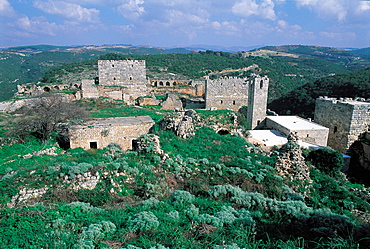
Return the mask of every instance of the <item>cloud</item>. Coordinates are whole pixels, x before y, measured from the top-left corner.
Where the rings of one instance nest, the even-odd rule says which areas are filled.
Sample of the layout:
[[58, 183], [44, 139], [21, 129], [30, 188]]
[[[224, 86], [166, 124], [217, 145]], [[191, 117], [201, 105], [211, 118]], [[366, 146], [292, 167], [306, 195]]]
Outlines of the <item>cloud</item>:
[[118, 12], [123, 16], [128, 19], [134, 20], [138, 18], [144, 14], [145, 12], [145, 10], [143, 6], [144, 2], [143, 0], [129, 0], [128, 2], [121, 5], [117, 7]]
[[57, 33], [57, 29], [59, 29], [58, 25], [54, 23], [51, 23], [47, 22], [45, 18], [41, 17], [34, 17], [30, 19], [29, 17], [25, 16], [18, 18], [14, 25], [18, 29], [22, 30], [24, 36], [29, 36], [32, 34], [44, 34], [52, 36], [55, 36]]
[[71, 21], [79, 22], [83, 22], [94, 23], [99, 22], [99, 17], [100, 11], [94, 8], [89, 9], [77, 4], [61, 1], [52, 1], [50, 0], [46, 2], [40, 1], [36, 1], [34, 4], [35, 7], [49, 14], [53, 14], [61, 16]]
[[355, 41], [357, 37], [355, 33], [353, 32], [338, 33], [332, 32], [320, 32], [319, 34], [324, 37], [327, 38], [332, 39], [338, 41]]
[[275, 3], [271, 0], [263, 0], [262, 3], [258, 4], [255, 0], [242, 0], [239, 2], [235, 3], [232, 7], [232, 12], [237, 15], [245, 17], [248, 17], [254, 15], [264, 19], [276, 20], [276, 15], [274, 9]]
[[302, 29], [302, 27], [298, 25], [290, 25], [284, 20], [278, 20], [277, 23], [280, 29], [284, 30], [297, 31]]
[[366, 1], [362, 1], [334, 0], [295, 0], [298, 7], [307, 7], [324, 19], [335, 19], [341, 22], [346, 21], [353, 18], [357, 15], [361, 15], [365, 13], [370, 14], [370, 2]]
[[0, 0], [0, 16], [10, 17], [15, 15], [15, 11], [14, 10], [10, 4], [7, 0]]

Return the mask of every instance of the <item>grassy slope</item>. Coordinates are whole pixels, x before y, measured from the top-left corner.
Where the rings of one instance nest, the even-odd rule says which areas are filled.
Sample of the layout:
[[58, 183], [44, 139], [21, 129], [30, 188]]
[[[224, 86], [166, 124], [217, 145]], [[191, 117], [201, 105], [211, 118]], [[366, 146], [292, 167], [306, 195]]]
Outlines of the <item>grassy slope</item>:
[[[35, 140], [22, 144], [3, 146], [0, 152], [0, 188], [1, 202], [0, 238], [3, 248], [63, 248], [95, 246], [101, 248], [107, 245], [116, 248], [128, 248], [129, 244], [144, 248], [165, 246], [171, 248], [199, 248], [231, 245], [248, 248], [329, 248], [335, 245], [339, 248], [349, 248], [355, 242], [352, 236], [352, 228], [362, 222], [350, 213], [354, 209], [369, 213], [370, 205], [356, 196], [353, 188], [364, 188], [360, 185], [354, 185], [339, 178], [332, 178], [314, 169], [311, 173], [313, 181], [311, 190], [307, 198], [289, 192], [287, 185], [300, 183], [284, 181], [273, 168], [275, 158], [256, 153], [248, 153], [243, 146], [248, 145], [244, 139], [228, 135], [222, 136], [207, 128], [202, 128], [196, 131], [196, 136], [186, 140], [178, 138], [168, 131], [159, 131], [162, 148], [169, 156], [164, 162], [156, 155], [139, 155], [133, 152], [123, 153], [106, 149], [84, 151], [78, 148], [55, 156], [41, 156], [23, 157], [29, 153], [52, 147], [53, 143], [42, 144]], [[142, 115], [150, 115], [156, 120], [167, 113], [160, 110], [131, 107], [119, 104], [107, 104], [97, 100], [85, 102], [95, 117]], [[5, 204], [24, 187], [31, 189], [46, 187], [50, 187], [43, 198], [36, 200], [43, 203], [30, 207], [7, 208]], [[84, 172], [107, 172], [107, 177], [92, 190], [69, 190], [71, 184], [62, 182], [65, 176], [73, 177]], [[231, 122], [227, 112], [217, 112], [218, 120]], [[199, 114], [206, 120], [215, 112], [204, 111]], [[333, 212], [321, 210], [320, 208], [331, 208]], [[110, 194], [111, 188], [119, 192], [115, 194]], [[112, 180], [119, 184], [112, 186]], [[217, 185], [225, 185], [220, 189]]]

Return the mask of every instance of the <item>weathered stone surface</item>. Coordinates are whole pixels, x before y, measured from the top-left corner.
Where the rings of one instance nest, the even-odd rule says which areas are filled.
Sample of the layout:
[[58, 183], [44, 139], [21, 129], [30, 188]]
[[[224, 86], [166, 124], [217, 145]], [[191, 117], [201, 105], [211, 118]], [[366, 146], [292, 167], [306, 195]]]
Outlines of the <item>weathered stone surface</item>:
[[29, 189], [25, 188], [21, 189], [17, 195], [13, 196], [11, 200], [7, 205], [8, 208], [13, 208], [17, 206], [21, 206], [26, 205], [31, 203], [29, 202], [35, 201], [40, 198], [45, 194], [48, 189], [48, 187], [43, 187], [45, 188], [35, 189]]
[[266, 114], [269, 79], [267, 76], [262, 77], [258, 75], [252, 74], [249, 78], [226, 77], [214, 80], [206, 79], [206, 88], [205, 92], [206, 108], [210, 110], [223, 109], [229, 109], [237, 111], [244, 106], [248, 106], [247, 119], [252, 129], [256, 128], [265, 118]]
[[136, 140], [135, 139], [134, 144], [133, 149], [139, 152], [140, 153], [148, 153], [163, 154], [163, 151], [161, 150], [159, 136], [158, 136], [154, 134], [145, 134], [141, 136]]
[[161, 103], [162, 109], [167, 110], [171, 110], [180, 109], [184, 108], [182, 106], [182, 102], [177, 95], [169, 93], [164, 101]]
[[198, 122], [200, 121], [200, 117], [198, 116], [194, 110], [186, 110], [188, 111], [180, 112], [175, 112], [167, 116], [161, 121], [160, 126], [162, 130], [169, 130], [173, 131], [176, 135], [182, 138], [188, 138], [195, 135], [194, 130], [194, 123], [192, 122]]
[[140, 116], [136, 117], [123, 117], [102, 119], [98, 119], [87, 122], [83, 125], [74, 125], [69, 128], [70, 146], [72, 148], [76, 148], [80, 147], [84, 149], [97, 148], [103, 148], [112, 143], [116, 143], [120, 145], [123, 151], [124, 150], [132, 149], [132, 141], [144, 134], [148, 134], [155, 122], [148, 116]]
[[315, 115], [315, 122], [329, 128], [328, 146], [343, 153], [346, 153], [352, 143], [358, 139], [359, 135], [367, 131], [370, 123], [370, 103], [368, 102], [357, 101], [349, 98], [338, 99], [334, 98], [321, 97], [316, 100]]
[[[282, 177], [290, 181], [293, 180], [298, 180], [307, 184], [313, 183], [310, 177], [309, 166], [305, 162], [301, 149], [297, 143], [299, 138], [296, 133], [291, 133], [288, 137], [288, 143], [283, 146], [279, 151], [279, 155], [275, 164], [275, 168]], [[297, 190], [302, 186], [299, 185], [299, 184], [295, 183], [292, 187], [295, 192], [301, 192]]]

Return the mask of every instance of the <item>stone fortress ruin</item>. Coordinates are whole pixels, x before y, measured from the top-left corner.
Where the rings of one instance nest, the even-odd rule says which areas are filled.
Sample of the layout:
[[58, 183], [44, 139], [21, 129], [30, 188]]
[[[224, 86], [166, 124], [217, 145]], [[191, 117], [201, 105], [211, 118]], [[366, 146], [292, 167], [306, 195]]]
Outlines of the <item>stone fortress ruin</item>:
[[345, 154], [352, 144], [358, 139], [360, 135], [368, 131], [370, 123], [370, 102], [365, 102], [365, 100], [360, 98], [357, 99], [347, 98], [336, 99], [336, 98], [321, 97], [316, 100], [315, 113], [315, 122], [329, 128], [328, 146]]
[[[228, 77], [221, 77], [213, 80], [206, 76], [204, 80], [148, 79], [146, 72], [146, 66], [145, 61], [135, 60], [99, 60], [97, 78], [93, 80], [86, 80], [70, 85], [63, 84], [39, 86], [35, 85], [26, 85], [18, 86], [18, 94], [37, 96], [44, 92], [67, 90], [75, 90], [75, 93], [68, 95], [68, 100], [84, 98], [95, 98], [104, 97], [121, 100], [128, 104], [151, 105], [161, 105], [163, 109], [205, 109], [209, 110], [226, 109], [237, 111], [243, 107], [247, 108], [246, 118], [251, 127], [252, 140], [258, 144], [275, 146], [277, 137], [283, 144], [290, 132], [296, 133], [301, 141], [316, 146], [329, 146], [344, 153], [348, 150], [352, 143], [358, 139], [359, 135], [368, 130], [370, 121], [370, 102], [365, 102], [361, 99], [354, 100], [350, 99], [337, 99], [322, 97], [316, 100], [315, 122], [292, 116], [266, 116], [266, 112], [269, 81], [269, 77], [253, 74], [246, 78]], [[115, 140], [108, 137], [95, 138], [91, 140], [82, 139], [91, 135], [84, 135], [74, 140], [72, 133], [71, 135], [72, 141], [85, 140], [83, 145], [72, 142], [71, 147], [80, 146], [86, 148], [101, 147], [102, 141]], [[85, 130], [90, 132], [94, 130], [87, 124], [83, 127], [76, 128], [76, 134]], [[167, 100], [158, 100], [155, 96], [167, 94]], [[106, 127], [113, 130], [126, 129], [119, 126], [111, 128], [111, 124]], [[130, 148], [133, 137], [123, 147]], [[130, 126], [135, 127], [137, 120], [131, 122]], [[98, 125], [99, 129], [108, 129], [103, 125]], [[110, 122], [100, 120], [94, 122], [101, 123]], [[146, 133], [144, 131], [135, 135], [135, 137]], [[92, 133], [102, 134], [100, 130]]]

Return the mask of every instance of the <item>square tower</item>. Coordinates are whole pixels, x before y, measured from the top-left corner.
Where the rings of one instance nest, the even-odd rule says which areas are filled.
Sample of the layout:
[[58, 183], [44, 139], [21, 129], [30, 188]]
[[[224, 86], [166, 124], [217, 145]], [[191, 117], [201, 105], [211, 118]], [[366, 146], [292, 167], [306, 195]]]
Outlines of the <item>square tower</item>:
[[255, 129], [264, 120], [266, 116], [268, 95], [269, 79], [267, 76], [261, 77], [260, 75], [252, 74], [250, 77], [248, 82], [249, 86], [248, 108], [247, 111], [247, 120], [249, 124], [251, 129]]
[[343, 153], [347, 151], [353, 142], [357, 140], [359, 135], [360, 135], [368, 130], [370, 122], [370, 102], [357, 101], [350, 98], [343, 98], [339, 100], [335, 98], [319, 97], [321, 98], [316, 99], [315, 114], [315, 122], [329, 128], [328, 146]]
[[143, 84], [147, 85], [146, 78], [146, 68], [144, 60], [98, 60], [98, 69], [99, 85], [112, 86], [123, 86], [128, 87], [132, 85]]
[[206, 87], [205, 91], [206, 105], [206, 109], [211, 109], [215, 108], [220, 109], [229, 109], [237, 111], [243, 106], [247, 106], [248, 102], [248, 86], [247, 79], [234, 77], [220, 77], [220, 78], [213, 80], [206, 78]]
[[148, 95], [149, 88], [147, 86], [149, 82], [146, 77], [146, 69], [145, 60], [98, 60], [98, 68], [99, 86], [116, 86], [121, 87], [122, 97], [121, 97], [126, 103], [131, 104], [135, 104], [135, 99], [139, 97]]

